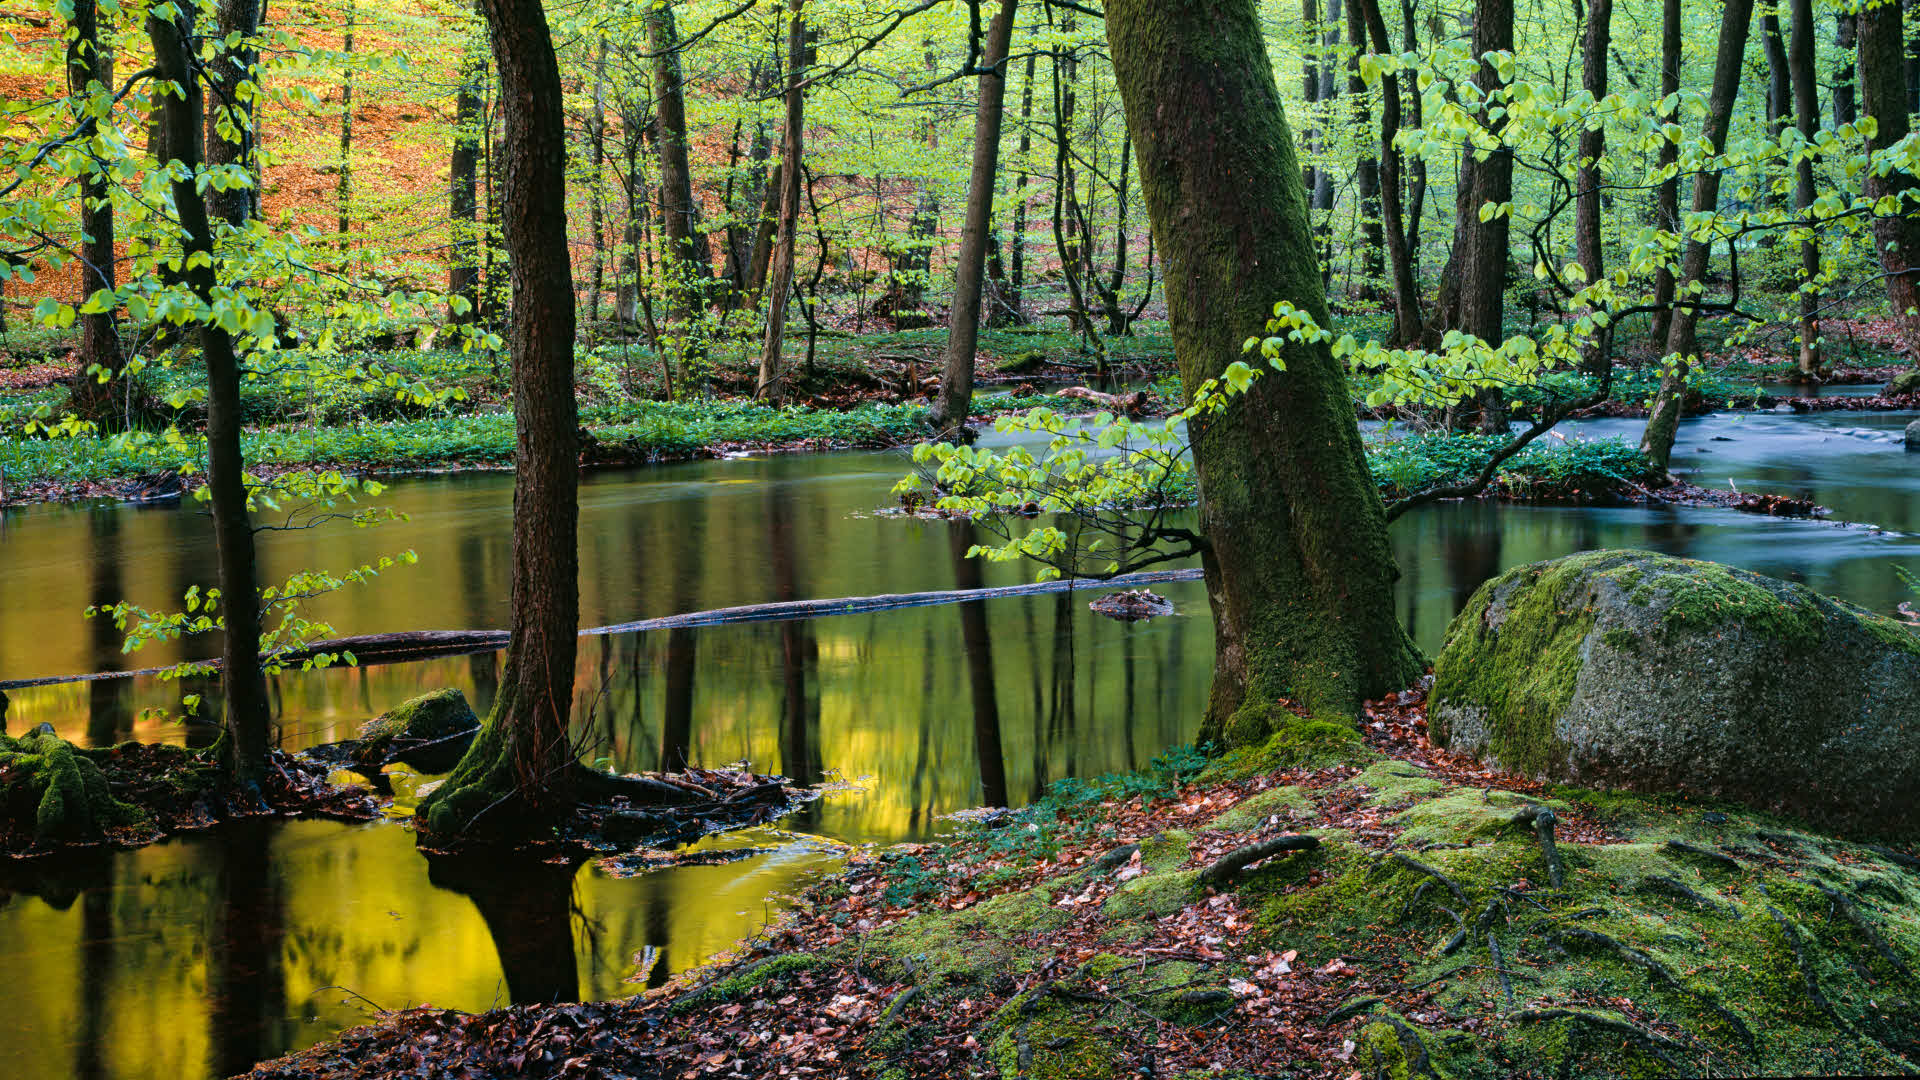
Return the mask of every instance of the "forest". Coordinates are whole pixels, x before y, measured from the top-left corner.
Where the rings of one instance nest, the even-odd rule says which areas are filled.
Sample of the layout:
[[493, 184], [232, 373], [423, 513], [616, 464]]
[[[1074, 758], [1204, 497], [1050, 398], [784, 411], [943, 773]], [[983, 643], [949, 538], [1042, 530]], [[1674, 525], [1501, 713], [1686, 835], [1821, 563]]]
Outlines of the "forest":
[[0, 0], [0, 958], [16, 976], [0, 1071], [23, 1077], [1065, 1078], [1884, 1075], [1920, 1072], [1920, 4], [1906, 0]]

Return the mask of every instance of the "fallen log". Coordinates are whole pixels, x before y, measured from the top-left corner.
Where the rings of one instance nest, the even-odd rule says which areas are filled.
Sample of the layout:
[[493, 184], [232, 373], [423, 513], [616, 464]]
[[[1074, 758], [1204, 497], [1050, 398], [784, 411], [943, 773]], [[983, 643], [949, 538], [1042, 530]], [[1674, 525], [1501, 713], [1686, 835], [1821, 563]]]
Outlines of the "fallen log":
[[[1107, 579], [1069, 579], [981, 589], [962, 589], [817, 600], [789, 601], [740, 606], [667, 616], [580, 630], [581, 637], [637, 633], [744, 622], [779, 622], [1089, 589], [1104, 589], [1200, 579], [1199, 568], [1131, 573]], [[503, 650], [508, 644], [508, 632], [496, 630], [470, 631], [414, 631], [330, 639], [271, 658], [282, 664], [298, 664], [322, 654], [352, 653], [359, 665], [384, 664]], [[63, 684], [157, 675], [172, 668], [150, 668], [0, 681], [0, 691]], [[217, 661], [206, 662], [217, 669]]]

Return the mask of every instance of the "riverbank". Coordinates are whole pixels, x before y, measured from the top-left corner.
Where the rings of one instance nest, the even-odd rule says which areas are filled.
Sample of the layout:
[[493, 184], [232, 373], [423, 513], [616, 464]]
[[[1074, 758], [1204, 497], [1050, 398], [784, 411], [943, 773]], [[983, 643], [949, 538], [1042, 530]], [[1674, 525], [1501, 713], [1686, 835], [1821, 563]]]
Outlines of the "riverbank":
[[1341, 1076], [1480, 1077], [1559, 1074], [1868, 1074], [1910, 1070], [1920, 1034], [1911, 1001], [1920, 960], [1920, 857], [1732, 807], [1541, 786], [1436, 750], [1427, 740], [1419, 690], [1369, 706], [1360, 728], [1299, 718], [1263, 748], [1211, 762], [1176, 750], [1141, 772], [1058, 784], [1027, 809], [969, 814], [947, 840], [856, 854], [845, 873], [803, 892], [791, 914], [728, 958], [632, 999], [597, 1004], [524, 1006], [475, 1016], [426, 1007], [382, 1014], [373, 1025], [252, 1071], [253, 1078], [372, 1077], [418, 1068], [442, 1075], [757, 1077], [804, 1075], [883, 1077]]

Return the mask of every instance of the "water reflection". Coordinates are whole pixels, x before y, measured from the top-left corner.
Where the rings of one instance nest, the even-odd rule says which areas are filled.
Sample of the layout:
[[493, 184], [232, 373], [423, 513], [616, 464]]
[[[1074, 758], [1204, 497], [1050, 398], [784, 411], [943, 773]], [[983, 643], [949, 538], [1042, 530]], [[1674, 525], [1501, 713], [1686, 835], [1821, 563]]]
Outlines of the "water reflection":
[[576, 864], [519, 860], [504, 868], [497, 856], [426, 855], [430, 884], [468, 897], [484, 922], [495, 949], [512, 1005], [578, 1001], [580, 989], [572, 928]]

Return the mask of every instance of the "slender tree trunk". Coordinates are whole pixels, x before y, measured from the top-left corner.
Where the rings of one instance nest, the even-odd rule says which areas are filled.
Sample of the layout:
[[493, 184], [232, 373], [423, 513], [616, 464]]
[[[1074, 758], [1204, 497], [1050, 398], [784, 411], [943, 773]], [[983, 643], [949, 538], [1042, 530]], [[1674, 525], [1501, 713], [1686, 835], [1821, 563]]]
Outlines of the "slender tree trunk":
[[[1481, 220], [1482, 208], [1508, 203], [1512, 196], [1513, 156], [1504, 146], [1471, 165], [1471, 196], [1463, 217], [1468, 239], [1466, 258], [1455, 263], [1461, 270], [1459, 329], [1496, 346], [1504, 339], [1504, 303], [1509, 254], [1510, 216], [1500, 212]], [[1506, 87], [1506, 81], [1484, 56], [1493, 51], [1513, 51], [1514, 9], [1512, 0], [1483, 0], [1476, 6], [1472, 52], [1483, 58], [1475, 78], [1483, 102]], [[1510, 424], [1504, 394], [1496, 388], [1479, 394], [1480, 430], [1490, 434], [1505, 434]], [[1504, 118], [1489, 117], [1483, 123], [1496, 137], [1505, 130]]]
[[[1680, 227], [1678, 205], [1679, 179], [1677, 174], [1678, 144], [1667, 139], [1660, 146], [1657, 162], [1660, 176], [1655, 195], [1654, 228], [1677, 235]], [[1682, 51], [1681, 0], [1663, 0], [1660, 92], [1663, 100], [1672, 100], [1679, 90], [1683, 56]], [[1671, 324], [1676, 288], [1675, 277], [1670, 267], [1663, 262], [1656, 274], [1651, 340], [1654, 349], [1664, 351]], [[1669, 118], [1677, 115], [1677, 105], [1662, 115]]]
[[[106, 430], [122, 430], [132, 425], [134, 419], [124, 374], [125, 360], [114, 316], [115, 305], [110, 303], [104, 311], [81, 315], [81, 349], [73, 383], [72, 406], [77, 415], [102, 425]], [[98, 136], [98, 123], [87, 110], [95, 94], [107, 95], [113, 92], [114, 60], [110, 32], [103, 32], [97, 0], [74, 0], [65, 60], [71, 106], [86, 139]], [[83, 299], [101, 290], [111, 291], [116, 287], [115, 220], [107, 174], [89, 160], [79, 179], [78, 219], [80, 228], [81, 291]]]
[[1026, 258], [1028, 223], [1028, 193], [1030, 175], [1027, 164], [1032, 142], [1030, 122], [1033, 102], [1033, 88], [1036, 72], [1037, 52], [1030, 52], [1026, 59], [1020, 117], [1020, 138], [1018, 146], [1019, 171], [1016, 179], [1011, 242], [1012, 251], [1007, 302], [1014, 322], [1025, 324], [1024, 293], [1026, 281]]
[[[1358, 213], [1363, 238], [1361, 295], [1369, 298], [1378, 297], [1377, 284], [1383, 273], [1384, 241], [1381, 219], [1381, 172], [1379, 161], [1362, 135], [1356, 171], [1356, 181], [1359, 197]], [[1359, 57], [1368, 50], [1367, 0], [1347, 0], [1347, 37], [1352, 49], [1347, 64], [1348, 76], [1347, 93], [1353, 103], [1353, 126], [1356, 131], [1371, 134], [1372, 124], [1368, 91], [1360, 70]]]
[[699, 213], [693, 187], [687, 139], [683, 70], [672, 6], [660, 3], [647, 14], [657, 113], [656, 144], [660, 162], [661, 227], [667, 238], [663, 258], [670, 318], [684, 324], [701, 309], [705, 285], [711, 280], [712, 268], [707, 236], [697, 228]]
[[577, 412], [574, 385], [575, 305], [568, 249], [565, 195], [566, 136], [558, 65], [541, 0], [482, 0], [500, 79], [500, 99], [505, 121], [504, 237], [510, 256], [512, 308], [510, 321], [516, 437], [509, 652], [496, 703], [480, 735], [449, 779], [421, 804], [416, 818], [431, 835], [524, 835], [538, 831], [573, 805], [578, 765], [567, 733], [574, 683], [578, 623], [577, 482]]
[[603, 176], [604, 172], [606, 121], [606, 71], [607, 41], [603, 35], [597, 42], [594, 61], [593, 102], [589, 143], [589, 181], [590, 225], [592, 236], [592, 258], [588, 294], [588, 327], [595, 327], [598, 322], [603, 291], [606, 248]]
[[979, 61], [983, 72], [979, 75], [972, 153], [973, 157], [963, 229], [956, 259], [956, 275], [943, 363], [943, 374], [930, 418], [937, 428], [958, 432], [964, 429], [970, 412], [980, 316], [985, 257], [990, 235], [1004, 107], [1006, 68], [1018, 0], [1001, 0], [987, 30]]
[[782, 162], [778, 178], [779, 198], [778, 235], [770, 259], [767, 318], [755, 394], [756, 399], [778, 403], [784, 395], [783, 351], [786, 320], [794, 269], [798, 217], [800, 212], [801, 164], [803, 154], [805, 77], [809, 64], [810, 42], [801, 0], [792, 0], [788, 37], [789, 50], [784, 128], [782, 138]]
[[[1341, 38], [1342, 0], [1325, 0], [1324, 30], [1321, 39], [1322, 50], [1316, 64], [1318, 78], [1317, 113], [1323, 133], [1321, 150], [1324, 155], [1332, 133], [1339, 129], [1338, 104], [1337, 57]], [[1315, 169], [1314, 183], [1310, 193], [1320, 260], [1323, 285], [1330, 285], [1333, 266], [1332, 235], [1332, 216], [1334, 205], [1334, 178], [1332, 170], [1323, 165]]]
[[[1395, 617], [1391, 588], [1397, 575], [1379, 499], [1369, 474], [1342, 368], [1324, 345], [1292, 344], [1285, 353], [1286, 372], [1266, 371], [1240, 399], [1193, 431], [1202, 528], [1209, 544], [1202, 559], [1217, 632], [1214, 682], [1202, 738], [1224, 746], [1262, 742], [1284, 696], [1322, 715], [1353, 715], [1361, 700], [1416, 681], [1424, 662]], [[1242, 341], [1262, 332], [1275, 301], [1288, 300], [1326, 326], [1330, 320], [1315, 262], [1305, 191], [1262, 36], [1255, 0], [1170, 4], [1157, 0], [1107, 0], [1106, 28], [1147, 206], [1165, 267], [1165, 289], [1176, 353], [1187, 394], [1243, 357]]]
[[[1425, 338], [1425, 328], [1409, 236], [1403, 219], [1402, 194], [1404, 157], [1394, 143], [1401, 126], [1400, 81], [1395, 73], [1382, 75], [1382, 118], [1380, 136], [1381, 185], [1383, 224], [1394, 291], [1396, 319], [1392, 345], [1417, 346]], [[1376, 53], [1389, 54], [1393, 51], [1378, 0], [1351, 0], [1364, 14]]]
[[[981, 801], [986, 806], [1005, 806], [1009, 800], [992, 647], [992, 630], [985, 600], [959, 603], [963, 651], [966, 661], [973, 718], [974, 744], [982, 786]], [[950, 546], [954, 562], [956, 589], [979, 590], [984, 584], [979, 560], [966, 557], [976, 538], [976, 527], [972, 522], [956, 521], [949, 525]]]
[[[1795, 122], [1803, 143], [1810, 146], [1820, 126], [1815, 56], [1814, 23], [1811, 0], [1790, 0], [1791, 40], [1789, 44], [1789, 68], [1792, 78]], [[1818, 240], [1811, 232], [1800, 244], [1801, 273], [1800, 288], [1800, 343], [1798, 363], [1802, 375], [1815, 375], [1822, 366], [1818, 312], [1822, 298], [1816, 282], [1822, 270]], [[1816, 193], [1812, 159], [1801, 154], [1796, 164], [1795, 207], [1802, 220], [1809, 218]]]
[[449, 304], [449, 320], [460, 324], [477, 318], [479, 310], [479, 238], [478, 157], [486, 60], [471, 49], [461, 60], [455, 104], [454, 129], [450, 157], [449, 211], [451, 240], [448, 273], [448, 296], [466, 301], [462, 312], [459, 305]]
[[[1602, 242], [1602, 175], [1600, 164], [1605, 152], [1605, 130], [1597, 115], [1596, 122], [1581, 130], [1578, 148], [1578, 166], [1575, 179], [1576, 219], [1575, 227], [1577, 256], [1588, 283], [1598, 281], [1605, 272]], [[1583, 53], [1583, 87], [1597, 104], [1608, 96], [1608, 64], [1611, 45], [1612, 0], [1590, 0]], [[1596, 332], [1595, 340], [1582, 347], [1584, 364], [1591, 370], [1600, 360], [1598, 341], [1600, 335]]]
[[[261, 619], [253, 527], [250, 518], [241, 444], [240, 365], [231, 336], [215, 319], [201, 319], [197, 332], [207, 371], [207, 417], [208, 487], [216, 545], [223, 635], [221, 683], [227, 729], [226, 758], [237, 779], [256, 790], [267, 769], [270, 704], [259, 655]], [[161, 111], [165, 143], [175, 167], [171, 190], [181, 235], [182, 280], [203, 304], [213, 304], [218, 283], [213, 259], [214, 239], [205, 203], [194, 181], [202, 163], [200, 117], [193, 101], [169, 94]], [[199, 81], [194, 69], [192, 8], [178, 7], [173, 22], [150, 12], [147, 25], [158, 77], [184, 88]]]
[[1867, 174], [1864, 191], [1876, 201], [1893, 200], [1894, 212], [1875, 215], [1873, 229], [1893, 316], [1903, 322], [1911, 352], [1920, 361], [1920, 220], [1917, 216], [1920, 187], [1911, 173], [1893, 169], [1884, 156], [1908, 137], [1910, 130], [1901, 10], [1896, 4], [1886, 3], [1861, 10], [1858, 21], [1858, 71], [1862, 113], [1876, 122], [1876, 132], [1868, 142], [1869, 152], [1882, 159]]
[[351, 221], [353, 117], [353, 72], [354, 32], [357, 10], [354, 0], [348, 0], [345, 16], [345, 26], [343, 38], [343, 53], [347, 58], [342, 85], [342, 105], [338, 143], [339, 162], [336, 188], [337, 226], [338, 243], [343, 253], [351, 247], [349, 232]]
[[1308, 160], [1302, 171], [1303, 186], [1310, 196], [1316, 191], [1319, 169], [1312, 161], [1319, 151], [1318, 107], [1321, 83], [1319, 71], [1319, 59], [1311, 29], [1320, 22], [1319, 0], [1302, 0], [1302, 24], [1307, 30], [1307, 42], [1302, 57], [1302, 95], [1309, 121], [1300, 141], [1301, 150]]
[[1835, 59], [1832, 71], [1832, 104], [1835, 127], [1856, 123], [1858, 114], [1856, 79], [1857, 15], [1851, 12], [1841, 11], [1836, 14]]
[[[1408, 171], [1408, 192], [1406, 198], [1407, 247], [1412, 263], [1412, 270], [1417, 282], [1421, 251], [1421, 230], [1428, 183], [1427, 165], [1423, 156], [1416, 156]], [[1423, 98], [1418, 86], [1411, 82], [1404, 87], [1407, 97], [1407, 105], [1404, 111], [1404, 123], [1416, 129], [1423, 126]], [[1413, 0], [1401, 0], [1403, 43], [1405, 51], [1412, 52], [1418, 48]]]
[[[1643, 433], [1641, 446], [1656, 468], [1667, 469], [1683, 403], [1687, 367], [1697, 350], [1696, 331], [1711, 245], [1710, 239], [1688, 238], [1676, 293], [1681, 299], [1672, 317], [1666, 347], [1670, 358]], [[1725, 0], [1704, 134], [1713, 157], [1723, 154], [1738, 90], [1745, 49], [1750, 32], [1753, 0]], [[1695, 176], [1692, 209], [1695, 214], [1711, 214], [1718, 206], [1722, 172], [1710, 165]]]

